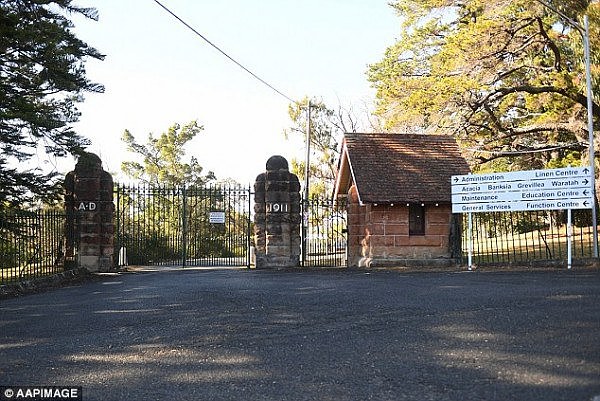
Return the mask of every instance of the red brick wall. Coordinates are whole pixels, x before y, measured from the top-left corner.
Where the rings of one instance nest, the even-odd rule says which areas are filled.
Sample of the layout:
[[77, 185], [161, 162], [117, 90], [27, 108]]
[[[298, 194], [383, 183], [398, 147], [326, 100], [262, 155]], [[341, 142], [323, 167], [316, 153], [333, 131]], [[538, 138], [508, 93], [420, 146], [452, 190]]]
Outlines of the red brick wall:
[[436, 205], [425, 205], [425, 235], [409, 235], [409, 208], [405, 205], [368, 205], [360, 206], [354, 186], [349, 192], [348, 217], [348, 257], [350, 266], [368, 266], [372, 260], [389, 259], [424, 259], [446, 257], [450, 257], [449, 241], [451, 218], [451, 205], [447, 204]]

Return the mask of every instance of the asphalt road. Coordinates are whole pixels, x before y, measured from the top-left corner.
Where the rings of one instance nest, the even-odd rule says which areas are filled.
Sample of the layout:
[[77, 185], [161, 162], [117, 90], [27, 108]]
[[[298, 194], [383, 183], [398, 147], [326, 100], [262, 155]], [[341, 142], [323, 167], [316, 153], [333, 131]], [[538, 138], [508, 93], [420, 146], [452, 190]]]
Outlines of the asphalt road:
[[0, 301], [0, 385], [82, 385], [84, 400], [514, 400], [591, 400], [600, 395], [600, 272], [564, 271], [511, 272], [404, 273], [395, 271], [267, 271], [223, 270], [219, 271], [183, 270], [147, 273], [127, 273], [48, 292]]

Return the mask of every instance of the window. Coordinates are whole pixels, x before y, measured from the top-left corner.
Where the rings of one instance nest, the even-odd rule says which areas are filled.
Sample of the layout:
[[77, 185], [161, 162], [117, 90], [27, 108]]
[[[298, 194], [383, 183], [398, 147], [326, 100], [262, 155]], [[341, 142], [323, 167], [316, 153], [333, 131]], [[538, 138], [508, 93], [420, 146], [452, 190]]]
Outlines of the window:
[[409, 204], [409, 235], [425, 235], [425, 207], [420, 204]]

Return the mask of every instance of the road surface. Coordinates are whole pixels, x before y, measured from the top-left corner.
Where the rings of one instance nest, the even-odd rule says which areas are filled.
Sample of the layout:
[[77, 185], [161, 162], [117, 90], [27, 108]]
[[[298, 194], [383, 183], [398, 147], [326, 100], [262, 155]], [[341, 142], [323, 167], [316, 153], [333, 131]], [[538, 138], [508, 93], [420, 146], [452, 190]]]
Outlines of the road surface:
[[600, 395], [600, 271], [472, 272], [424, 272], [320, 270], [283, 271], [172, 269], [168, 271], [126, 273], [47, 292], [0, 301], [0, 386], [35, 385], [57, 385], [82, 386], [84, 400], [496, 400], [591, 400]]

